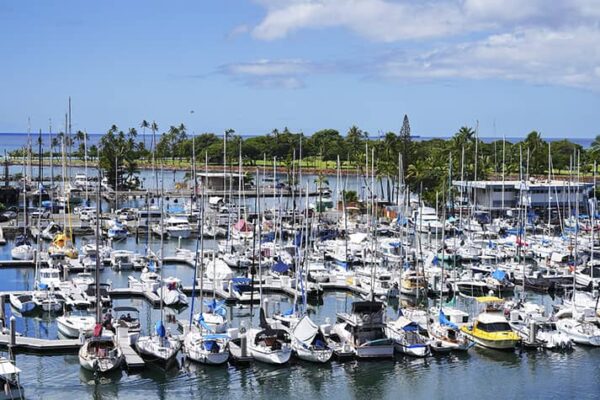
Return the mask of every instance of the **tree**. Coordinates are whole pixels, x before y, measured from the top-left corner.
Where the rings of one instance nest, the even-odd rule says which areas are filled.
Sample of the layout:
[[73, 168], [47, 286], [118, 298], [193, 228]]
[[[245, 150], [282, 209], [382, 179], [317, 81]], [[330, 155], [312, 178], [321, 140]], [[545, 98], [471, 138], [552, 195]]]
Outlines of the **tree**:
[[314, 155], [319, 155], [323, 161], [336, 161], [338, 155], [344, 155], [344, 140], [337, 130], [331, 129], [325, 129], [316, 132], [308, 139], [303, 151], [305, 156]]
[[405, 114], [399, 136], [400, 136], [401, 149], [403, 164], [403, 170], [406, 171], [407, 167], [412, 160], [412, 145], [411, 130], [409, 120], [407, 115]]
[[527, 151], [529, 154], [529, 172], [532, 174], [541, 174], [545, 172], [547, 164], [548, 147], [546, 142], [541, 139], [541, 134], [536, 131], [531, 131], [523, 142], [524, 160], [523, 160], [525, 167], [527, 160]]
[[358, 128], [357, 126], [353, 125], [348, 131], [346, 137], [346, 147], [350, 160], [355, 163], [356, 166], [362, 165], [361, 161], [361, 155], [364, 155], [364, 143], [368, 138], [365, 132]]
[[146, 134], [145, 131], [147, 130], [145, 129], [150, 127], [150, 125], [148, 121], [144, 119], [140, 124], [141, 129], [142, 127], [143, 140], [144, 148], [146, 148]]

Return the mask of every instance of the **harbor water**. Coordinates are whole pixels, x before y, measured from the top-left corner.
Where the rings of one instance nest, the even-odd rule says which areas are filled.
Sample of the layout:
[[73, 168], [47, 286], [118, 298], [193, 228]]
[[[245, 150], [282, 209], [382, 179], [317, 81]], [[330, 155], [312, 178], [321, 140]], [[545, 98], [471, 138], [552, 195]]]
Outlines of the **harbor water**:
[[[38, 399], [109, 399], [116, 398], [139, 399], [195, 398], [328, 399], [395, 399], [399, 398], [424, 399], [482, 397], [489, 399], [569, 399], [592, 399], [600, 397], [600, 383], [598, 379], [600, 349], [577, 346], [574, 351], [564, 353], [538, 350], [502, 352], [475, 347], [465, 354], [435, 355], [421, 360], [397, 354], [393, 360], [331, 362], [322, 366], [293, 360], [288, 366], [278, 367], [257, 363], [244, 367], [230, 365], [218, 367], [195, 364], [179, 359], [179, 363], [166, 371], [149, 363], [141, 372], [128, 373], [120, 370], [110, 375], [97, 377], [81, 368], [76, 354], [54, 355], [16, 354], [16, 364], [22, 370], [21, 379], [27, 398]], [[309, 305], [311, 316], [318, 324], [335, 320], [336, 312], [347, 310], [355, 298], [346, 292], [326, 292], [321, 302]], [[23, 335], [54, 339], [58, 336], [54, 317], [41, 316], [24, 318], [17, 316], [17, 328]], [[20, 290], [33, 288], [34, 270], [27, 268], [5, 268], [0, 271], [0, 290]], [[160, 311], [141, 299], [116, 299], [113, 306], [132, 305], [140, 309], [143, 332], [148, 332], [158, 318]], [[228, 313], [234, 327], [242, 322], [250, 326], [253, 313], [255, 324], [258, 318], [257, 306], [229, 306]], [[187, 285], [192, 283], [193, 269], [186, 265], [166, 264], [163, 271], [163, 276], [176, 275]], [[111, 281], [114, 287], [126, 287], [128, 274], [137, 276], [139, 272], [117, 272], [105, 267], [101, 274], [101, 281]], [[166, 308], [167, 327], [176, 332], [175, 319], [190, 319], [190, 308], [179, 311]], [[270, 308], [284, 310], [290, 308], [290, 300], [282, 295], [269, 296]], [[528, 294], [532, 300], [549, 308], [561, 299], [544, 295]], [[144, 244], [136, 244], [133, 237], [114, 247], [142, 251]], [[11, 242], [0, 248], [0, 259], [10, 259]], [[178, 241], [167, 241], [165, 254], [174, 254]], [[387, 308], [390, 317], [397, 313], [398, 304]], [[468, 310], [470, 300], [460, 299], [462, 307]], [[183, 241], [181, 246], [192, 247], [194, 241]], [[5, 310], [8, 317], [13, 312], [7, 303]], [[207, 241], [206, 247], [215, 247], [214, 242]], [[412, 300], [400, 298], [400, 304]]]

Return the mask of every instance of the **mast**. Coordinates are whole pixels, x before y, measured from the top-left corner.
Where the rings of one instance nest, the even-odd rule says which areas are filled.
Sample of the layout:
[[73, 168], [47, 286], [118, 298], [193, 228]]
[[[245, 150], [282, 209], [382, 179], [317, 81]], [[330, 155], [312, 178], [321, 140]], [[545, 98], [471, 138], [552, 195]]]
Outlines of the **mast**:
[[[161, 160], [161, 197], [160, 228], [160, 257], [158, 261], [160, 269], [161, 286], [163, 284], [163, 270], [164, 248], [164, 165]], [[160, 305], [160, 320], [162, 324], [164, 317], [164, 300], [163, 302], [164, 294], [164, 287], [161, 288]]]
[[[98, 183], [96, 194], [96, 224], [95, 231], [96, 247], [96, 265], [95, 272], [96, 294], [95, 292], [96, 300], [96, 321], [98, 324], [101, 323], [101, 309], [99, 300], [100, 296], [99, 280], [100, 278], [99, 274], [100, 266], [100, 255], [99, 251], [100, 233], [100, 186]], [[98, 166], [98, 182], [100, 182], [101, 178], [101, 170]]]
[[[203, 207], [202, 205], [201, 215], [197, 222], [197, 228], [199, 232], [196, 241], [194, 256], [194, 268], [192, 292], [191, 301], [191, 305], [189, 327], [190, 331], [191, 331], [194, 312], [197, 276], [199, 243], [203, 235]], [[194, 189], [194, 193], [197, 195], [196, 163], [195, 150], [195, 135], [192, 139], [192, 172]], [[203, 289], [203, 279], [201, 275], [200, 296], [200, 303], [201, 311], [200, 315], [202, 315]]]

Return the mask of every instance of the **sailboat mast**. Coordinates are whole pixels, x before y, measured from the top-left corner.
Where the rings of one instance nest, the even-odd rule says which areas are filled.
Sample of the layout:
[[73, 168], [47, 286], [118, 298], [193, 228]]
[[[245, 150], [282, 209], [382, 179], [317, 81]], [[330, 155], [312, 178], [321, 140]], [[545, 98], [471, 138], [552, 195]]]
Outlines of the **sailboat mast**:
[[[97, 323], [101, 323], [101, 311], [99, 299], [100, 297], [99, 279], [100, 261], [100, 252], [99, 252], [100, 234], [100, 184], [97, 185], [96, 202], [96, 225], [95, 229], [96, 249], [96, 266], [95, 271], [96, 295], [96, 319]], [[101, 180], [101, 170], [98, 166], [98, 184]]]
[[[160, 257], [158, 261], [158, 264], [160, 268], [160, 273], [161, 283], [162, 285], [163, 271], [164, 247], [164, 165], [161, 160], [161, 194], [160, 198], [161, 202], [160, 223]], [[164, 315], [164, 304], [163, 297], [164, 288], [161, 288], [160, 305], [160, 319], [162, 323]]]

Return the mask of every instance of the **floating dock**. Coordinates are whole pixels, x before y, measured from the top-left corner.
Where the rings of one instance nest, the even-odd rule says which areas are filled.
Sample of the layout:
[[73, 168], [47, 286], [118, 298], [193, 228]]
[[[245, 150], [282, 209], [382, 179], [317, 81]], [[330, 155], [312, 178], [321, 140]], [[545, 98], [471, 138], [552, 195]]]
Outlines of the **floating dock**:
[[47, 352], [57, 352], [62, 353], [66, 352], [71, 353], [77, 353], [82, 343], [77, 339], [44, 339], [22, 336], [16, 336], [14, 345], [11, 346], [11, 335], [0, 335], [0, 346], [3, 347], [10, 348], [14, 351], [29, 351], [42, 353]]

